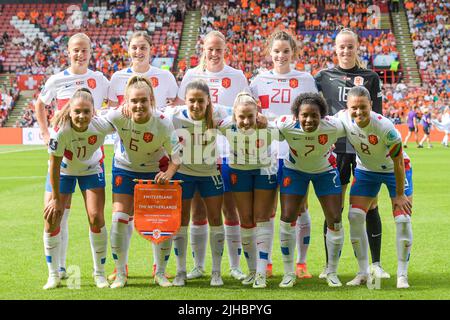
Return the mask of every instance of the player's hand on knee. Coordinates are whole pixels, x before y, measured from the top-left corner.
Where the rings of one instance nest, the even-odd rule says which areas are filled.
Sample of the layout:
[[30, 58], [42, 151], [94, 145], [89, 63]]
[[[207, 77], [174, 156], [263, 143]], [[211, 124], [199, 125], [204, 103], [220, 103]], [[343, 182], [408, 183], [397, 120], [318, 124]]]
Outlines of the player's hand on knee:
[[64, 209], [60, 201], [58, 200], [52, 199], [46, 206], [44, 210], [44, 219], [50, 224], [55, 224], [58, 219], [63, 215]]
[[396, 196], [393, 200], [394, 208], [395, 212], [397, 210], [407, 213], [409, 215], [411, 215], [412, 211], [412, 204], [410, 200], [407, 196], [403, 195], [399, 196]]

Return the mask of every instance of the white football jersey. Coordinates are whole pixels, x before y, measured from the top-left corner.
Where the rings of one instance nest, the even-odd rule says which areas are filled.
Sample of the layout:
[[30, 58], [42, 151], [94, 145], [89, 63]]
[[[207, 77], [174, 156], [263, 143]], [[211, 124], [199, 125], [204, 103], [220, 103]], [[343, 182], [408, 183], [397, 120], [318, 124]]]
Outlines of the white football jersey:
[[271, 155], [270, 147], [274, 134], [277, 139], [279, 130], [269, 125], [266, 129], [259, 129], [248, 132], [244, 132], [237, 128], [236, 124], [231, 117], [228, 117], [218, 123], [218, 128], [221, 134], [225, 136], [230, 146], [230, 153], [228, 159], [228, 163], [231, 168], [242, 170], [251, 170], [260, 169], [262, 175], [267, 175], [276, 174], [278, 169], [277, 162]]
[[222, 71], [218, 72], [201, 71], [197, 68], [189, 69], [183, 78], [178, 93], [179, 98], [185, 101], [186, 88], [188, 84], [194, 80], [202, 79], [207, 83], [210, 90], [210, 92], [212, 103], [228, 106], [233, 106], [237, 94], [243, 91], [249, 92], [248, 83], [246, 78], [242, 71], [226, 65], [225, 66]]
[[[179, 138], [182, 150], [181, 154], [182, 163], [178, 171], [183, 174], [195, 176], [214, 176], [219, 174], [217, 167], [217, 158], [218, 154], [217, 147], [217, 141], [218, 133], [216, 129], [212, 129], [206, 130], [206, 125], [204, 121], [196, 121], [191, 119], [187, 106], [177, 106], [172, 108], [167, 108], [165, 115], [171, 120]], [[218, 105], [214, 105], [213, 119], [216, 123], [227, 117], [228, 113], [225, 107]]]
[[169, 154], [174, 154], [178, 149], [178, 139], [172, 124], [170, 120], [158, 111], [154, 111], [149, 121], [144, 124], [138, 124], [132, 121], [132, 119], [124, 117], [121, 112], [121, 108], [117, 108], [109, 111], [106, 117], [109, 122], [114, 126], [121, 141], [116, 141], [114, 155], [114, 165], [121, 169], [136, 172], [159, 172], [161, 161]]
[[394, 169], [393, 162], [389, 154], [392, 147], [393, 146], [402, 142], [401, 136], [391, 121], [381, 115], [371, 111], [369, 124], [364, 128], [360, 128], [354, 121], [347, 110], [342, 110], [335, 115], [342, 121], [347, 133], [347, 138], [357, 152], [357, 168], [368, 171], [379, 172], [393, 172]]
[[115, 102], [118, 102], [119, 105], [123, 103], [127, 81], [134, 75], [138, 75], [150, 79], [154, 92], [157, 110], [163, 111], [167, 104], [167, 99], [172, 99], [176, 98], [178, 90], [178, 86], [174, 76], [171, 72], [157, 68], [152, 66], [148, 71], [142, 74], [140, 73], [133, 72], [131, 67], [116, 72], [112, 75], [110, 88], [108, 94], [108, 99]]
[[97, 110], [101, 109], [103, 101], [107, 98], [109, 82], [105, 76], [101, 72], [89, 70], [84, 74], [80, 75], [72, 73], [67, 69], [59, 73], [51, 76], [46, 82], [38, 98], [47, 105], [51, 103], [53, 99], [56, 99], [58, 111], [69, 101], [77, 89], [86, 88], [90, 90], [93, 96], [94, 102], [94, 108]]
[[[280, 74], [272, 70], [260, 73], [251, 81], [250, 88], [252, 94], [254, 98], [260, 101], [262, 113], [267, 117], [269, 121], [275, 120], [278, 116], [287, 115], [291, 115], [291, 106], [296, 97], [302, 93], [312, 92], [317, 93], [318, 91], [314, 79], [309, 73], [292, 70], [286, 74]], [[289, 155], [289, 148], [286, 142], [273, 142], [272, 147], [275, 156], [280, 159], [288, 159]]]
[[278, 74], [273, 69], [259, 74], [251, 81], [250, 88], [251, 92], [255, 99], [260, 100], [262, 112], [269, 120], [274, 120], [276, 117], [284, 115], [291, 115], [291, 106], [297, 96], [303, 93], [311, 92], [316, 93], [318, 92], [314, 79], [309, 73], [293, 70], [286, 74]]
[[104, 157], [101, 148], [104, 142], [105, 136], [115, 131], [110, 123], [103, 118], [94, 116], [86, 131], [82, 132], [77, 132], [71, 126], [69, 121], [63, 128], [50, 129], [51, 135], [48, 148], [48, 153], [58, 157], [63, 157], [60, 171], [62, 175], [85, 176], [103, 172], [101, 165]]
[[320, 173], [328, 171], [336, 167], [336, 159], [332, 151], [332, 145], [341, 137], [345, 137], [345, 130], [341, 122], [336, 118], [327, 116], [321, 120], [317, 129], [313, 132], [305, 132], [298, 121], [294, 120], [293, 116], [282, 116], [276, 119], [276, 126], [280, 133], [280, 139], [287, 141], [289, 146], [289, 158], [284, 160], [284, 165], [288, 168], [307, 173]]

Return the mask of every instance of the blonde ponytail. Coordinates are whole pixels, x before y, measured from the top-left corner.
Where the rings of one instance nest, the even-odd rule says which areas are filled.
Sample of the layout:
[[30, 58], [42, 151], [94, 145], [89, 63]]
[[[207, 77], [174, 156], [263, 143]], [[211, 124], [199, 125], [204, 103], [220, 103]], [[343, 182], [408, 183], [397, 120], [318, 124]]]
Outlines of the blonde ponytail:
[[236, 115], [235, 117], [236, 109], [237, 107], [243, 105], [245, 106], [249, 105], [253, 105], [256, 111], [258, 110], [258, 106], [256, 101], [251, 94], [245, 91], [241, 91], [236, 97], [233, 104], [233, 112], [232, 116], [233, 122], [236, 122]]

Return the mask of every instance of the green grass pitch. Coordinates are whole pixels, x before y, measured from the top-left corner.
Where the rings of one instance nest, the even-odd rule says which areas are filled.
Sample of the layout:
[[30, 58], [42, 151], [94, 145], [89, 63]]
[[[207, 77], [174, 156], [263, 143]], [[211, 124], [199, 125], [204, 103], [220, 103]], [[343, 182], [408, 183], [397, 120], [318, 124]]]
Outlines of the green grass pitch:
[[[436, 144], [434, 149], [417, 149], [412, 145], [406, 150], [412, 159], [414, 185], [413, 226], [414, 238], [409, 271], [410, 290], [396, 290], [396, 264], [395, 227], [386, 188], [380, 194], [379, 203], [383, 224], [382, 265], [391, 275], [391, 279], [382, 281], [381, 290], [370, 290], [365, 287], [353, 288], [329, 288], [325, 281], [317, 278], [324, 265], [324, 246], [322, 236], [323, 215], [313, 192], [309, 196], [312, 225], [311, 243], [308, 256], [308, 266], [314, 277], [308, 280], [298, 281], [294, 288], [282, 289], [278, 287], [283, 271], [278, 239], [278, 220], [276, 229], [273, 254], [274, 266], [274, 277], [268, 280], [268, 288], [261, 290], [243, 287], [240, 283], [230, 277], [226, 248], [222, 266], [225, 285], [220, 288], [209, 287], [209, 277], [188, 282], [185, 288], [161, 288], [155, 285], [151, 277], [152, 254], [150, 243], [134, 233], [131, 242], [129, 268], [130, 275], [127, 287], [121, 290], [96, 289], [91, 276], [92, 262], [88, 234], [88, 224], [80, 192], [75, 193], [69, 222], [70, 230], [67, 265], [79, 269], [81, 273], [80, 289], [69, 289], [65, 280], [62, 288], [50, 291], [41, 290], [47, 278], [47, 267], [45, 262], [42, 238], [43, 230], [43, 198], [48, 156], [44, 148], [36, 146], [0, 146], [0, 226], [0, 299], [165, 299], [169, 300], [184, 299], [192, 300], [203, 299], [253, 299], [257, 300], [294, 299], [450, 299], [450, 196], [450, 150]], [[358, 270], [349, 239], [349, 230], [346, 205], [343, 217], [345, 241], [339, 268], [339, 275], [343, 283], [350, 281]], [[107, 197], [105, 220], [109, 231], [111, 223], [111, 167], [112, 149], [109, 145], [106, 149]], [[106, 269], [109, 274], [113, 269], [113, 262], [109, 248]], [[169, 273], [175, 274], [175, 260], [172, 252], [168, 268]], [[211, 271], [211, 260], [208, 254], [206, 270]], [[243, 256], [240, 263], [244, 271], [248, 270]], [[193, 265], [192, 257], [188, 256], [188, 271]]]

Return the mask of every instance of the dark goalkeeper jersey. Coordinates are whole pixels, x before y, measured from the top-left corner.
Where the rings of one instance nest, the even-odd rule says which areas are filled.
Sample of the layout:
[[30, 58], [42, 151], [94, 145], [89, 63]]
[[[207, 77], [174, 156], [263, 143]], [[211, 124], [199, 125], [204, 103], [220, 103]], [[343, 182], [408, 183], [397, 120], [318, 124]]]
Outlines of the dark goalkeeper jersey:
[[[315, 78], [318, 90], [322, 93], [327, 102], [329, 109], [329, 114], [333, 115], [343, 109], [346, 109], [347, 95], [348, 91], [353, 87], [362, 85], [369, 90], [373, 104], [371, 109], [375, 112], [381, 114], [382, 112], [382, 87], [378, 74], [371, 70], [355, 67], [351, 69], [342, 69], [339, 66], [331, 69], [325, 69], [316, 74]], [[355, 153], [355, 151], [345, 138], [341, 138], [335, 145], [336, 147], [335, 152], [340, 153]]]

